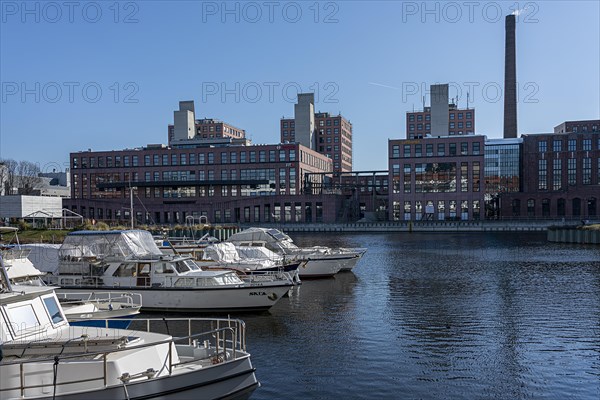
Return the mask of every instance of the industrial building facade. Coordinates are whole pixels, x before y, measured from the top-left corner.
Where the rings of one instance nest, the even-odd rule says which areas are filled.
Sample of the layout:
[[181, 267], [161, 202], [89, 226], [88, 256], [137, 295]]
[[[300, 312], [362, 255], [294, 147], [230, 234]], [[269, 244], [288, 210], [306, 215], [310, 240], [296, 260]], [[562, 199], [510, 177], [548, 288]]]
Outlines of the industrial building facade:
[[[600, 212], [599, 202], [600, 198], [600, 132], [576, 132], [521, 135], [523, 142], [523, 163], [522, 167], [523, 183], [523, 191], [516, 193], [508, 193], [501, 196], [501, 215], [505, 218], [541, 219], [539, 218], [596, 219]], [[595, 120], [596, 126], [600, 122]]]
[[484, 149], [484, 137], [479, 135], [471, 135], [462, 137], [442, 137], [418, 139], [389, 140], [389, 179], [391, 183], [389, 219], [393, 221], [427, 220], [434, 221], [457, 220], [482, 220], [482, 208], [484, 204], [485, 187], [483, 183]]
[[72, 196], [68, 202], [70, 209], [87, 217], [99, 220], [129, 220], [130, 194], [133, 192], [135, 219], [139, 223], [174, 224], [185, 223], [189, 216], [195, 220], [204, 215], [212, 222], [268, 222], [273, 220], [316, 221], [323, 219], [323, 203], [314, 199], [297, 204], [288, 199], [295, 199], [304, 192], [304, 174], [318, 172], [331, 172], [331, 159], [298, 144], [254, 145], [247, 146], [223, 145], [200, 145], [192, 148], [171, 148], [164, 146], [149, 146], [144, 148], [102, 152], [79, 152], [71, 154]]

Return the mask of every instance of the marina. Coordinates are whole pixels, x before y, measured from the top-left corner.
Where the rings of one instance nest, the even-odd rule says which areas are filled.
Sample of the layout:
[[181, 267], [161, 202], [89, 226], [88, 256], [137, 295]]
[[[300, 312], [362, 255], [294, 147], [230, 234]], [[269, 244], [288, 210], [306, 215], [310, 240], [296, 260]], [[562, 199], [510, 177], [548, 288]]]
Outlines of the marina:
[[[550, 243], [542, 232], [500, 233], [329, 233], [292, 233], [290, 239], [300, 248], [366, 248], [354, 269], [326, 278], [305, 280], [286, 289], [289, 293], [266, 311], [227, 312], [227, 317], [242, 320], [260, 387], [252, 393], [251, 399], [294, 398], [395, 398], [399, 391], [409, 398], [443, 398], [476, 398], [483, 392], [488, 398], [507, 399], [539, 397], [561, 400], [577, 387], [574, 398], [594, 398], [600, 391], [600, 365], [597, 361], [600, 312], [597, 305], [600, 300], [600, 250], [597, 246]], [[150, 313], [142, 309], [142, 314], [132, 319], [129, 330], [148, 330], [177, 337], [190, 337], [190, 319], [197, 319], [197, 313], [182, 309], [177, 320], [163, 321], [169, 315], [160, 310]], [[223, 318], [214, 310], [204, 310], [208, 317]], [[14, 354], [20, 348], [8, 346], [4, 354]], [[85, 233], [79, 238], [99, 236]]]

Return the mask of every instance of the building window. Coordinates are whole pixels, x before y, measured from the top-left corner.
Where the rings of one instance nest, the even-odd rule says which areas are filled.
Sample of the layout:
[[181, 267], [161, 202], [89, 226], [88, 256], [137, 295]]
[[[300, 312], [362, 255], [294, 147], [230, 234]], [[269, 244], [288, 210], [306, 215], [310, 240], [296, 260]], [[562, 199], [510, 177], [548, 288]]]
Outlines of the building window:
[[422, 145], [420, 144], [416, 144], [415, 147], [415, 157], [422, 157]]
[[456, 145], [456, 143], [450, 143], [449, 146], [449, 155], [452, 156], [456, 156], [457, 152]]
[[557, 216], [561, 217], [565, 216], [566, 206], [565, 208], [566, 202], [564, 198], [559, 198], [557, 201]]
[[558, 152], [562, 151], [562, 141], [560, 140], [554, 140], [553, 143], [553, 150], [554, 152]]
[[410, 193], [411, 191], [411, 164], [404, 164], [403, 175], [403, 189], [404, 193]]
[[450, 120], [454, 120], [455, 119], [455, 115], [454, 113], [450, 113], [449, 118]]
[[428, 157], [432, 157], [433, 155], [433, 144], [426, 144], [426, 156]]
[[480, 162], [476, 161], [474, 161], [472, 165], [473, 173], [473, 192], [479, 192], [480, 190]]
[[527, 202], [527, 216], [530, 217], [534, 217], [535, 215], [535, 200], [533, 199], [528, 199]]
[[569, 139], [568, 142], [568, 151], [576, 151], [576, 139]]
[[411, 220], [411, 202], [409, 201], [404, 201], [404, 220]]
[[592, 149], [592, 143], [591, 139], [584, 139], [583, 142], [583, 150], [586, 151], [591, 151]]
[[461, 165], [461, 192], [467, 192], [468, 190], [468, 186], [469, 182], [468, 177], [468, 163], [466, 162], [462, 162]]
[[545, 153], [547, 150], [547, 141], [543, 140], [538, 142], [538, 152], [543, 153]]
[[415, 116], [414, 114], [410, 114], [409, 116], [409, 120], [410, 122], [414, 122], [415, 120]]
[[549, 217], [550, 215], [550, 199], [544, 198], [546, 199], [542, 199], [542, 216], [545, 217]]
[[512, 210], [512, 215], [515, 216], [520, 216], [521, 212], [521, 207], [520, 200], [518, 199], [513, 199], [512, 202], [511, 206]]
[[[591, 176], [592, 168], [592, 159], [590, 158], [583, 158], [582, 161], [582, 184], [585, 185], [590, 185], [592, 182]], [[600, 158], [599, 160], [599, 170], [600, 168]]]
[[437, 150], [437, 155], [440, 156], [445, 156], [445, 144], [443, 143], [438, 143]]
[[480, 143], [478, 142], [473, 142], [472, 145], [472, 149], [473, 155], [480, 155]]
[[543, 159], [539, 159], [541, 160], [538, 160], [538, 189], [541, 190], [547, 190], [547, 160]]
[[404, 154], [403, 156], [406, 158], [409, 158], [411, 156], [410, 147], [412, 147], [408, 144], [406, 144], [403, 146]]
[[468, 143], [466, 142], [462, 142], [461, 145], [461, 155], [468, 155]]
[[553, 165], [553, 190], [560, 190], [562, 187], [562, 160], [558, 159], [555, 159]]
[[399, 158], [400, 156], [400, 152], [399, 145], [393, 145], [392, 148], [392, 158]]
[[576, 185], [576, 179], [577, 173], [576, 162], [577, 160], [573, 158], [570, 158], [566, 161], [568, 161], [568, 185]]
[[466, 119], [470, 119], [472, 118], [472, 114], [471, 112], [467, 112], [466, 115]]

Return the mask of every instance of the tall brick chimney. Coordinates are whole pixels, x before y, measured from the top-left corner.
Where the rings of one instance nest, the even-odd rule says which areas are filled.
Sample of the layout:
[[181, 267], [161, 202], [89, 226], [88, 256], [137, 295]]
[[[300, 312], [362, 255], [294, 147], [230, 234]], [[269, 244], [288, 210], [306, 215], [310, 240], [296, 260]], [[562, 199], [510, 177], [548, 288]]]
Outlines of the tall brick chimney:
[[505, 30], [506, 34], [505, 45], [505, 69], [504, 92], [504, 138], [517, 138], [517, 99], [516, 76], [516, 46], [515, 42], [516, 16], [511, 14], [505, 17]]

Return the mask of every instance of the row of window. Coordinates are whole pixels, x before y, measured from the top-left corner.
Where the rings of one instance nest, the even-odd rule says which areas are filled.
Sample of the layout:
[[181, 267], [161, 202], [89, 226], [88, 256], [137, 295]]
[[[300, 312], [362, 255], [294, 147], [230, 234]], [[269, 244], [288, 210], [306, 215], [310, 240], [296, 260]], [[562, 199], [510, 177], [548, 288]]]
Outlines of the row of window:
[[[458, 149], [458, 143], [448, 143], [447, 148], [445, 143], [439, 143], [434, 147], [434, 143], [429, 143], [424, 146], [421, 144], [405, 144], [401, 147], [400, 145], [392, 145], [392, 158], [399, 158], [420, 157], [427, 156], [425, 157], [442, 156], [454, 156], [458, 155], [457, 150], [460, 149], [460, 155], [481, 155], [481, 142], [471, 142], [471, 152], [469, 152], [469, 142], [461, 142]], [[437, 151], [434, 155], [434, 148]], [[400, 151], [402, 147], [402, 154]]]
[[143, 156], [143, 166], [140, 162], [142, 159], [139, 155], [83, 157], [72, 157], [72, 169], [85, 168], [101, 168], [124, 167], [153, 166], [203, 165], [204, 164], [215, 164], [217, 155], [221, 164], [228, 164], [266, 162], [292, 162], [296, 161], [296, 149], [291, 149], [288, 151], [283, 149], [278, 151], [274, 150], [269, 150], [230, 152], [222, 152], [218, 155], [212, 152], [204, 153], [196, 153], [147, 154]]
[[[449, 115], [449, 120], [453, 120], [457, 119], [462, 120], [464, 115], [466, 118], [464, 119], [472, 119], [472, 112], [467, 112], [463, 114], [463, 112], [450, 112]], [[423, 121], [423, 114], [417, 114], [416, 117], [416, 121]], [[409, 122], [414, 122], [415, 120], [415, 114], [409, 114]], [[427, 113], [424, 117], [425, 121], [430, 121], [431, 119], [431, 114]]]
[[[580, 139], [580, 140], [574, 138], [567, 140], [566, 147], [564, 145], [564, 140], [560, 139], [556, 139], [552, 140], [552, 152], [571, 151], [592, 151], [593, 140], [589, 138]], [[548, 140], [540, 140], [538, 143], [538, 152], [543, 153], [548, 152]], [[596, 141], [596, 149], [600, 149], [600, 137], [598, 137]]]
[[[547, 217], [552, 217], [556, 216], [561, 217], [566, 216], [567, 200], [563, 198], [556, 199], [554, 206], [551, 199], [546, 198], [541, 200], [538, 206], [535, 199], [528, 199], [526, 202], [526, 213], [527, 217], [534, 217], [538, 216]], [[573, 198], [570, 202], [570, 211], [568, 215], [579, 217], [585, 215], [589, 217], [593, 217], [597, 216], [597, 199], [592, 197], [588, 199]], [[513, 199], [511, 205], [513, 216], [522, 216], [522, 207], [520, 199]]]
[[[453, 122], [449, 122], [449, 129], [453, 129], [458, 128], [458, 129], [467, 128], [472, 128], [473, 126], [471, 121], [466, 121], [466, 123], [460, 122], [457, 123]], [[409, 127], [409, 131], [415, 131], [415, 129], [419, 131], [421, 131], [424, 129], [429, 131], [431, 128], [430, 122], [425, 124], [410, 124]]]
[[[538, 162], [538, 190], [547, 190], [550, 188], [553, 190], [560, 190], [564, 188], [563, 173], [563, 159], [558, 159], [550, 160], [550, 167], [548, 159], [540, 159]], [[591, 185], [595, 180], [597, 184], [600, 176], [600, 157], [597, 161], [596, 178], [593, 180], [592, 158], [582, 158], [579, 166], [576, 158], [570, 158], [566, 160], [567, 162], [567, 185], [577, 185], [578, 168], [581, 170], [581, 180], [579, 183], [583, 185]], [[548, 181], [548, 168], [552, 168], [551, 182]]]
[[471, 219], [478, 220], [481, 216], [481, 204], [480, 200], [440, 200], [436, 202], [432, 200], [418, 200], [413, 202], [409, 201], [405, 201], [402, 203], [398, 201], [394, 201], [392, 205], [392, 216], [395, 221], [403, 220], [407, 221], [412, 220], [435, 220], [439, 221], [450, 220], [467, 220]]
[[480, 184], [481, 176], [481, 166], [479, 162], [472, 162], [470, 166], [468, 162], [461, 162], [459, 170], [456, 163], [429, 163], [405, 164], [401, 174], [399, 164], [393, 165], [393, 172], [394, 176], [393, 185], [393, 193], [453, 193], [458, 191], [463, 192], [478, 192], [482, 189]]
[[[240, 208], [229, 208], [212, 210], [212, 222], [216, 223], [263, 222], [303, 222], [307, 223], [318, 222], [323, 222], [323, 202], [317, 202], [293, 202], [277, 203], [251, 206]], [[136, 223], [157, 224], [186, 223], [189, 217], [196, 219], [209, 216], [209, 210], [191, 211], [163, 211], [145, 212], [137, 211], [135, 217]], [[128, 210], [116, 210], [81, 206], [78, 210], [77, 206], [73, 206], [71, 210], [89, 218], [104, 220], [130, 220], [130, 214]]]

